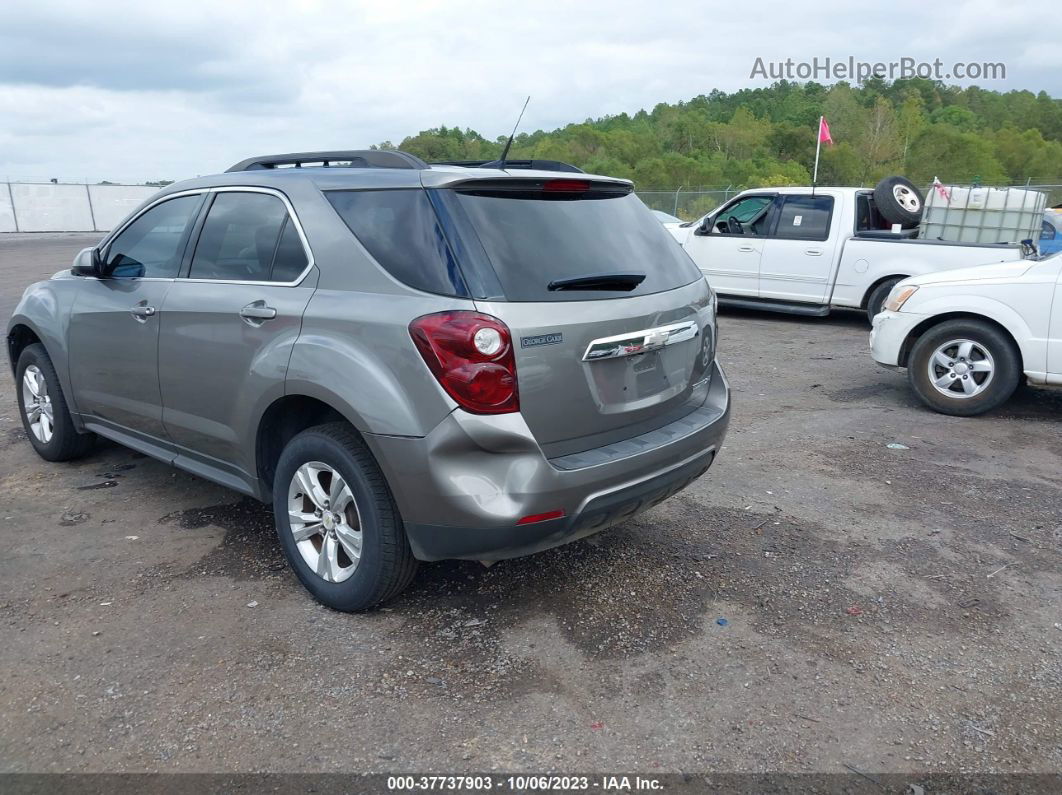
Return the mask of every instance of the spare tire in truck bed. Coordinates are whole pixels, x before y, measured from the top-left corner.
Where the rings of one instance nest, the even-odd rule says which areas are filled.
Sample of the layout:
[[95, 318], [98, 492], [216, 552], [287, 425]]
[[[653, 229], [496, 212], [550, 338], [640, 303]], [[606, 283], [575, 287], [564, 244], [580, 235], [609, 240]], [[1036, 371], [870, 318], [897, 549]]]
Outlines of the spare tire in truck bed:
[[920, 222], [924, 206], [924, 197], [912, 182], [900, 176], [892, 176], [881, 179], [875, 187], [873, 193], [874, 204], [880, 215], [891, 224], [899, 224], [905, 229], [916, 227]]

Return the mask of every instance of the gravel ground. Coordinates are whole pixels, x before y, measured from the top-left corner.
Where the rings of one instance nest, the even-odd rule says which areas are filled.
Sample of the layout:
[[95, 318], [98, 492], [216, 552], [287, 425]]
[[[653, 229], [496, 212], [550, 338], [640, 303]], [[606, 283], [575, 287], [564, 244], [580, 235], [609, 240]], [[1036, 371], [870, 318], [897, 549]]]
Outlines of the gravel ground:
[[[947, 418], [919, 407], [900, 375], [877, 368], [869, 357], [865, 319], [857, 314], [812, 319], [730, 312], [722, 315], [720, 356], [735, 391], [731, 432], [713, 470], [678, 496], [620, 528], [561, 549], [487, 568], [463, 562], [424, 565], [409, 592], [377, 613], [342, 615], [313, 604], [285, 567], [266, 507], [111, 444], [75, 464], [51, 465], [36, 458], [19, 424], [12, 380], [0, 375], [0, 690], [0, 771], [678, 771], [965, 772], [1062, 770], [1062, 432], [1062, 391], [1025, 390], [998, 414], [978, 419]], [[91, 235], [7, 235], [0, 237], [0, 310], [6, 320], [24, 286], [67, 265]]]

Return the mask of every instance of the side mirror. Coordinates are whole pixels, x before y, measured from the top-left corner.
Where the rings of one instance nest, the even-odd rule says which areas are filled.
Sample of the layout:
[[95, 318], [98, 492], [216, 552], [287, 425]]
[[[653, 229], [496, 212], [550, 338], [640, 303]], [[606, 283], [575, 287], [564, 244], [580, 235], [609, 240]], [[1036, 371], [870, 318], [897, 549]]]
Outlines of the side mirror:
[[72, 268], [73, 273], [80, 276], [99, 277], [102, 275], [102, 264], [100, 258], [99, 251], [95, 248], [85, 248], [75, 257]]
[[694, 230], [694, 234], [698, 236], [706, 236], [711, 234], [713, 222], [711, 216], [704, 219]]

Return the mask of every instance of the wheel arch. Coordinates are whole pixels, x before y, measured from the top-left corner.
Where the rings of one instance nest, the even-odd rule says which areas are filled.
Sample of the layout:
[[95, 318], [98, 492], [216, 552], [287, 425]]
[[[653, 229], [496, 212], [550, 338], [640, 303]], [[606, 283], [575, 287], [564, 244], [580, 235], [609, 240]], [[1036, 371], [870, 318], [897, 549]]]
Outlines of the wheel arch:
[[9, 323], [6, 339], [8, 355], [13, 376], [17, 374], [18, 359], [25, 348], [33, 344], [42, 345], [56, 372], [65, 401], [75, 427], [79, 432], [84, 429], [78, 409], [77, 398], [72, 388], [65, 346], [65, 324], [60, 331], [54, 333], [47, 325], [38, 324], [22, 313], [16, 313]]
[[909, 332], [901, 347], [898, 359], [898, 365], [907, 368], [910, 354], [918, 340], [928, 331], [942, 323], [954, 320], [972, 320], [989, 324], [995, 328], [1011, 341], [1017, 351], [1022, 370], [1025, 370], [1026, 353], [1021, 344], [1009, 328], [996, 319], [985, 314], [968, 311], [954, 311], [931, 316], [922, 321]]
[[258, 419], [255, 435], [255, 461], [256, 475], [260, 484], [261, 498], [267, 502], [271, 497], [273, 481], [277, 463], [284, 448], [295, 435], [311, 427], [332, 422], [344, 422], [364, 440], [357, 416], [339, 400], [325, 396], [297, 393], [283, 395], [268, 405]]
[[30, 322], [23, 318], [19, 318], [10, 325], [6, 339], [7, 343], [7, 348], [12, 374], [16, 372], [18, 360], [23, 350], [31, 344], [42, 344], [47, 348], [40, 335]]
[[865, 291], [860, 302], [860, 308], [866, 310], [868, 307], [870, 296], [883, 284], [888, 281], [895, 280], [901, 281], [911, 276], [911, 274], [906, 274], [894, 273], [889, 275], [878, 277]]

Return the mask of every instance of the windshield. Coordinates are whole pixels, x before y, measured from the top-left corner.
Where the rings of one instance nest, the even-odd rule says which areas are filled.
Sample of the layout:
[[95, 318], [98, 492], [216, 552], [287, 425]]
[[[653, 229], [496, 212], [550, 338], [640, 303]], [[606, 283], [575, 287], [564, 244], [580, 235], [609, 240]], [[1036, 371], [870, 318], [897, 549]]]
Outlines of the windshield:
[[[489, 194], [446, 190], [443, 205], [456, 205], [459, 227], [467, 226], [480, 243], [507, 301], [544, 301], [589, 300], [637, 296], [679, 288], [703, 277], [687, 254], [634, 194], [549, 198], [540, 193]], [[579, 289], [580, 284], [594, 283], [597, 289]], [[584, 277], [603, 277], [590, 282]]]

